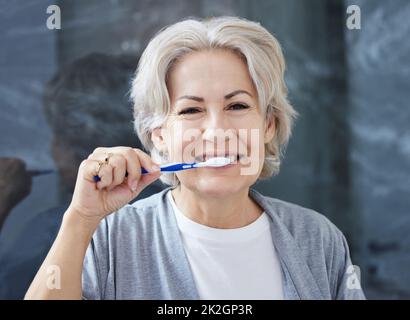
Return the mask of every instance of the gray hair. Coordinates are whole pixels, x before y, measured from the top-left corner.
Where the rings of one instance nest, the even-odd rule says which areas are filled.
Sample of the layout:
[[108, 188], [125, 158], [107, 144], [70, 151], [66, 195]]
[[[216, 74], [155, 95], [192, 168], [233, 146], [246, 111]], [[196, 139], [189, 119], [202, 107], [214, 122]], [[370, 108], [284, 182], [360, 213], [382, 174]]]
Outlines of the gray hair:
[[[153, 160], [159, 163], [167, 161], [166, 157], [155, 148], [151, 139], [152, 131], [156, 128], [161, 127], [166, 120], [171, 109], [170, 98], [166, 83], [170, 69], [181, 57], [190, 52], [212, 49], [227, 49], [239, 55], [246, 63], [257, 92], [260, 109], [265, 116], [265, 122], [275, 121], [276, 129], [275, 137], [269, 142], [265, 144], [265, 157], [263, 167], [259, 179], [268, 178], [278, 173], [283, 152], [290, 137], [293, 123], [297, 113], [287, 99], [287, 89], [284, 79], [285, 63], [280, 44], [274, 36], [258, 23], [237, 17], [222, 16], [202, 20], [190, 18], [162, 28], [150, 41], [141, 57], [132, 83], [131, 96], [134, 107], [134, 128], [145, 149], [150, 153]], [[161, 181], [170, 185], [175, 185], [179, 182], [175, 174], [162, 174]]]

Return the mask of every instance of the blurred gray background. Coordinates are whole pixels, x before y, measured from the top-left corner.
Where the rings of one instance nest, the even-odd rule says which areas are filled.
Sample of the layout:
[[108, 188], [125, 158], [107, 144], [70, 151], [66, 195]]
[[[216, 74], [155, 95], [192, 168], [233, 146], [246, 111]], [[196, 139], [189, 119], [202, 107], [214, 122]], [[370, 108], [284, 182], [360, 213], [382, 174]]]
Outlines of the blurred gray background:
[[[138, 57], [151, 37], [162, 27], [189, 16], [202, 17], [220, 15], [238, 15], [259, 22], [274, 34], [282, 44], [287, 64], [287, 79], [291, 101], [300, 114], [279, 176], [257, 184], [256, 188], [268, 195], [315, 209], [328, 217], [344, 232], [350, 245], [353, 262], [361, 268], [363, 286], [368, 299], [410, 299], [410, 39], [410, 0], [389, 1], [375, 0], [338, 1], [334, 0], [287, 1], [273, 0], [248, 1], [242, 0], [108, 1], [86, 0], [58, 1], [34, 0], [29, 1], [0, 1], [0, 139], [0, 157], [21, 159], [31, 178], [30, 194], [22, 196], [5, 215], [5, 220], [0, 233], [0, 299], [20, 298], [33, 271], [11, 265], [9, 260], [31, 254], [28, 246], [15, 247], [22, 235], [36, 237], [35, 231], [27, 227], [37, 214], [59, 206], [69, 200], [69, 193], [63, 190], [51, 149], [53, 132], [44, 114], [43, 97], [45, 84], [64, 66], [92, 53], [123, 54]], [[47, 7], [52, 4], [60, 5], [62, 17], [62, 30], [46, 29]], [[356, 3], [361, 9], [361, 30], [349, 30], [346, 26], [346, 7]], [[4, 287], [1, 277], [16, 282]], [[40, 260], [33, 258], [33, 264], [37, 266]]]

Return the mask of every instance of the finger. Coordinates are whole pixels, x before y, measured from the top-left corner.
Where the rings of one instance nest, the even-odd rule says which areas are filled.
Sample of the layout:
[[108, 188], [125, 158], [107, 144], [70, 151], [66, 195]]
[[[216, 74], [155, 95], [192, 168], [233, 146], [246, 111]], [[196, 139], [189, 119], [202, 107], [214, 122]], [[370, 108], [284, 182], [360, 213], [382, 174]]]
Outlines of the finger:
[[[107, 154], [106, 152], [104, 155], [102, 151], [98, 152], [98, 150], [101, 150], [105, 148], [96, 148], [93, 153], [88, 156], [88, 160], [95, 161], [97, 167], [96, 172], [93, 178], [96, 185], [97, 189], [101, 190], [104, 188], [108, 188], [112, 184], [114, 176], [113, 177], [114, 169], [111, 165], [107, 167], [108, 163], [105, 163], [105, 158]], [[99, 163], [103, 163], [99, 169], [98, 168]]]
[[127, 183], [131, 190], [132, 189], [136, 189], [136, 187], [141, 177], [141, 168], [140, 159], [137, 153], [132, 148], [128, 148], [128, 149], [122, 151], [122, 154], [126, 160], [126, 167]]
[[132, 149], [138, 154], [138, 158], [139, 156], [141, 166], [147, 170], [149, 172], [156, 172], [160, 169], [158, 164], [152, 160], [152, 158], [146, 153], [139, 149]]
[[[90, 155], [90, 158], [102, 161], [106, 158], [109, 153], [115, 154], [119, 154], [125, 159], [125, 163], [126, 173], [123, 175], [127, 177], [127, 183], [130, 189], [132, 188], [132, 184], [137, 184], [140, 178], [141, 174], [141, 169], [138, 156], [136, 152], [130, 147], [113, 147], [109, 148], [99, 147], [94, 150], [93, 154]], [[113, 157], [111, 155], [110, 159]]]
[[97, 174], [98, 166], [98, 162], [94, 160], [88, 159], [86, 159], [81, 162], [78, 172], [78, 178], [82, 177], [84, 179], [89, 182], [95, 183], [94, 176], [98, 175]]
[[139, 194], [149, 185], [158, 179], [162, 174], [162, 172], [158, 171], [159, 172], [155, 172], [147, 174], [142, 175], [141, 179], [138, 182], [138, 183], [134, 189], [131, 189], [133, 196], [137, 196]]
[[158, 164], [152, 160], [152, 158], [147, 154], [141, 150], [139, 149], [134, 149], [137, 154], [138, 154], [140, 161], [141, 167], [145, 168], [148, 172], [148, 174], [145, 174], [141, 176], [140, 181], [143, 185], [143, 187], [144, 187], [151, 183], [157, 179], [158, 179], [161, 174], [160, 168]]
[[111, 165], [107, 164], [104, 163], [101, 167], [99, 171], [98, 176], [100, 177], [100, 181], [99, 181], [96, 183], [97, 189], [102, 190], [103, 188], [107, 188], [110, 186], [111, 186], [113, 179], [113, 168]]
[[[111, 191], [114, 187], [123, 183], [125, 179], [126, 167], [126, 160], [124, 156], [120, 152], [126, 149], [130, 149], [132, 148], [118, 147], [107, 148], [100, 147], [95, 149], [93, 153], [88, 157], [89, 159], [96, 160], [104, 163], [106, 159], [109, 154], [111, 155], [108, 158], [108, 163], [112, 166], [113, 170], [113, 178], [112, 183], [107, 189]], [[113, 153], [116, 151], [118, 153]]]
[[[151, 174], [146, 174], [141, 176], [141, 167], [143, 166], [147, 171], [152, 172], [156, 172], [160, 170], [154, 167], [159, 165], [153, 162], [150, 156], [141, 150], [137, 148], [124, 147], [120, 146], [121, 147], [116, 147], [106, 148], [102, 147], [96, 148], [90, 158], [97, 159], [101, 161], [104, 160], [108, 153], [117, 153], [122, 155], [126, 160], [126, 171], [125, 175], [127, 176], [128, 184], [131, 189], [137, 186], [140, 179], [142, 179], [142, 183], [147, 184], [151, 183], [150, 179], [145, 177]], [[116, 177], [116, 174], [113, 175]]]
[[91, 155], [90, 153], [89, 159], [91, 157], [92, 157], [104, 155], [105, 156], [109, 153], [114, 153], [116, 154], [123, 153], [124, 150], [132, 149], [131, 147], [121, 146], [117, 146], [115, 147], [99, 147], [95, 148]]
[[[79, 173], [83, 178], [89, 182], [94, 183], [99, 190], [106, 186], [110, 184], [112, 180], [112, 170], [111, 166], [104, 164], [99, 168], [99, 161], [94, 160], [90, 159], [86, 159], [80, 164]], [[99, 180], [97, 183], [95, 180], [95, 176], [99, 176]]]
[[126, 164], [127, 162], [124, 156], [120, 154], [114, 154], [109, 158], [108, 162], [111, 166], [113, 169], [113, 180], [111, 185], [110, 185], [108, 189], [110, 190], [114, 188], [116, 186], [121, 184], [125, 182]]

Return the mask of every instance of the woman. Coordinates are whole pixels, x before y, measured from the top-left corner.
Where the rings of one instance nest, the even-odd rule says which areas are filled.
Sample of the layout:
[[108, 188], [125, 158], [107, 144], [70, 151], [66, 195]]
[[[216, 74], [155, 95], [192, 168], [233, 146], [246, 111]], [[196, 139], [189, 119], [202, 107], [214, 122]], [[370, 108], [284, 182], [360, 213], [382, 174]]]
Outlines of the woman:
[[[250, 187], [257, 181], [278, 173], [281, 153], [289, 138], [296, 113], [287, 100], [287, 90], [284, 80], [284, 60], [279, 43], [267, 30], [257, 23], [234, 17], [220, 17], [201, 21], [189, 19], [164, 28], [150, 41], [140, 61], [132, 87], [136, 133], [151, 156], [140, 150], [127, 147], [98, 148], [80, 165], [72, 201], [66, 212], [57, 238], [26, 294], [27, 299], [354, 299], [364, 298], [351, 264], [347, 243], [341, 232], [323, 216], [311, 210], [262, 195]], [[218, 168], [207, 167], [164, 174], [159, 171], [159, 164], [178, 161], [189, 162], [205, 161], [214, 157], [229, 157], [232, 164]], [[159, 178], [170, 187], [148, 198], [128, 204], [146, 186]], [[150, 173], [140, 175], [142, 166]]]

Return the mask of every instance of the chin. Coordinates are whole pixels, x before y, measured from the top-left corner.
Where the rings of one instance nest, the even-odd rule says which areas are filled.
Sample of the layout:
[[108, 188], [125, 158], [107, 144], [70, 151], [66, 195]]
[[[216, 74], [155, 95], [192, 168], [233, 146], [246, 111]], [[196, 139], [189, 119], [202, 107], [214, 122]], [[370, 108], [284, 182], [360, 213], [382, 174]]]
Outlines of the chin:
[[243, 189], [248, 187], [248, 184], [242, 179], [238, 179], [238, 177], [220, 176], [208, 176], [199, 178], [195, 181], [193, 186], [197, 192], [205, 195], [203, 196], [219, 197], [223, 197], [238, 192]]

